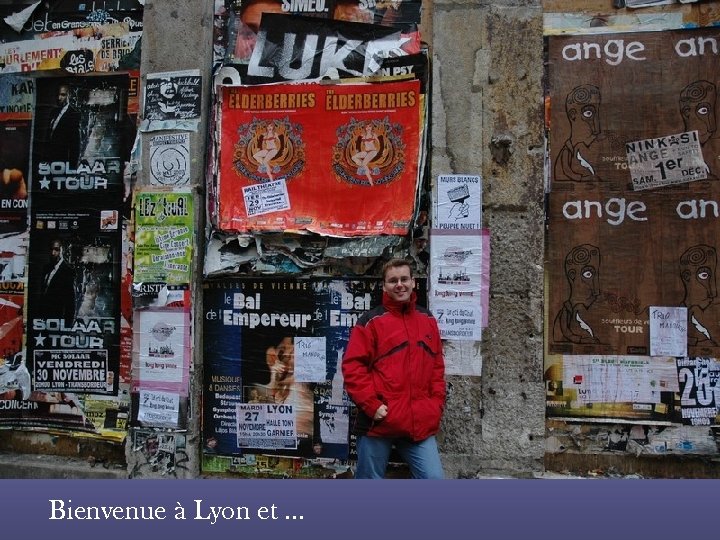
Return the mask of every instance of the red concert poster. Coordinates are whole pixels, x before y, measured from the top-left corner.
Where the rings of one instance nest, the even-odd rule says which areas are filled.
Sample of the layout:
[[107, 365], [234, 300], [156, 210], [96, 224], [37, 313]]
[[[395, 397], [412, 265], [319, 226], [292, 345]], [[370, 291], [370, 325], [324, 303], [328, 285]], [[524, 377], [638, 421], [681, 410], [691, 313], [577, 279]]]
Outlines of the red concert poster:
[[418, 178], [419, 142], [421, 138], [421, 109], [419, 80], [382, 84], [356, 84], [284, 83], [251, 87], [241, 86], [224, 87], [221, 91], [218, 225], [220, 229], [235, 231], [310, 231], [331, 236], [355, 236], [385, 234], [406, 234], [413, 214]]

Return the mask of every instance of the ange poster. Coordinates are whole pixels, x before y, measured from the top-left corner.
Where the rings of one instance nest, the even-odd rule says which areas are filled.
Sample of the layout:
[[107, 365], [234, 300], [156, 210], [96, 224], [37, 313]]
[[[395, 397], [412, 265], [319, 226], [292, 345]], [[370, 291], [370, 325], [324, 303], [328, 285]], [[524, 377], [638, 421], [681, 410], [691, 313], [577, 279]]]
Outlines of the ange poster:
[[717, 292], [717, 272], [720, 225], [720, 189], [712, 182], [696, 182], [661, 192], [630, 192], [621, 197], [588, 190], [580, 196], [569, 192], [554, 192], [550, 194], [548, 252], [546, 274], [548, 293], [546, 320], [548, 350], [550, 354], [650, 355], [649, 311], [652, 306], [685, 307], [687, 312], [687, 351], [690, 356], [720, 356], [720, 305]]
[[[421, 137], [419, 80], [385, 84], [321, 85], [316, 83], [267, 85], [259, 87], [222, 87], [221, 132], [218, 192], [218, 225], [221, 230], [246, 231], [291, 231], [306, 230], [334, 236], [351, 236], [406, 233], [412, 217], [418, 180], [419, 141]], [[277, 183], [273, 192], [243, 189], [269, 183]], [[286, 190], [288, 201], [281, 200]]]
[[[612, 189], [633, 189], [626, 144], [650, 139], [663, 140], [668, 145], [672, 143], [670, 136], [683, 133], [696, 132], [705, 163], [708, 167], [707, 179], [720, 178], [720, 135], [717, 130], [717, 92], [720, 57], [717, 53], [720, 37], [718, 28], [708, 28], [673, 31], [572, 36], [552, 36], [548, 38], [551, 112], [550, 117], [550, 149], [552, 190], [580, 190], [580, 184], [597, 183]], [[668, 164], [669, 156], [662, 156], [663, 146], [643, 152], [652, 170], [635, 186], [660, 185], [680, 170], [677, 180], [697, 178], [697, 166], [690, 163], [690, 155], [678, 164]], [[689, 141], [683, 152], [692, 152]], [[686, 144], [677, 140], [674, 149]], [[629, 152], [634, 159], [637, 152]]]

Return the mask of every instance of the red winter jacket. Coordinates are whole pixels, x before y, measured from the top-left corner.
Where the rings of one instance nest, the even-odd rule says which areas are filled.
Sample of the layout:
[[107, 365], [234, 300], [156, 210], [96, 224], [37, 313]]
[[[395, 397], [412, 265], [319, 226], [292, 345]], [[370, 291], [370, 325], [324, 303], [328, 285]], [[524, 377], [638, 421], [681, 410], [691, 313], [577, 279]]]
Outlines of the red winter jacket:
[[[437, 433], [444, 408], [445, 397], [444, 364], [442, 349], [437, 323], [429, 311], [415, 305], [416, 296], [413, 292], [410, 302], [402, 304], [393, 300], [384, 292], [382, 305], [362, 314], [353, 329], [342, 363], [346, 392], [359, 408], [355, 429], [356, 434], [390, 438], [405, 437], [418, 442]], [[388, 415], [380, 421], [373, 421], [374, 414], [383, 402], [388, 408]]]

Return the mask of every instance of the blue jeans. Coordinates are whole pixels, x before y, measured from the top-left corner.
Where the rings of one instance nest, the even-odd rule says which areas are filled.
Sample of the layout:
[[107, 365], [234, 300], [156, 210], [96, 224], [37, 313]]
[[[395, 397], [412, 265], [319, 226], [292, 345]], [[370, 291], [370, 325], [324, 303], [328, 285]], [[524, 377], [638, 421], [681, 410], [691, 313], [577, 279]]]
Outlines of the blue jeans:
[[359, 436], [357, 443], [358, 462], [355, 478], [360, 479], [382, 479], [385, 475], [389, 457], [393, 444], [397, 447], [398, 452], [410, 468], [412, 477], [416, 479], [444, 479], [444, 474], [438, 452], [436, 438], [432, 436], [420, 442], [400, 438], [396, 439], [366, 436]]

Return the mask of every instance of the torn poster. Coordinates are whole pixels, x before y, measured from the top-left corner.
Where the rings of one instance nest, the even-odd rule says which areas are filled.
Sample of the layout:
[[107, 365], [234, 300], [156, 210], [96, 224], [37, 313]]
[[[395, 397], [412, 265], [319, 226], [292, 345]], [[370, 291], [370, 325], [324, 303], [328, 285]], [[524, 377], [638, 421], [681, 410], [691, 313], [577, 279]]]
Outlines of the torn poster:
[[0, 75], [0, 119], [27, 120], [31, 120], [32, 118], [35, 90], [35, 79], [28, 77], [22, 77], [18, 75], [10, 74]]
[[672, 358], [653, 358], [646, 356], [563, 356], [564, 386], [567, 391], [573, 390], [578, 404], [593, 403], [661, 403], [661, 392], [673, 389], [670, 385], [662, 386], [653, 369], [655, 365], [675, 364]]
[[[482, 376], [482, 356], [478, 353], [478, 349], [471, 343], [469, 347], [463, 346], [457, 346], [450, 343], [445, 345], [445, 375]], [[448, 353], [452, 349], [452, 354]]]
[[129, 394], [129, 384], [121, 385], [117, 396], [109, 396], [86, 394], [77, 394], [79, 403], [87, 418], [93, 425], [98, 433], [104, 438], [120, 443], [124, 441], [128, 433], [128, 423], [130, 399]]
[[239, 2], [226, 0], [222, 10], [216, 10], [216, 25], [226, 27], [227, 34], [216, 32], [215, 46], [223, 49], [227, 39], [226, 61], [234, 63], [247, 63], [257, 42], [257, 34], [261, 26], [261, 21], [264, 13], [281, 13], [291, 15], [301, 15], [316, 18], [371, 24], [387, 27], [394, 27], [408, 33], [417, 32], [417, 26], [420, 22], [421, 0], [406, 0], [390, 2], [380, 2], [364, 0], [323, 0], [311, 2], [286, 0], [273, 2], [257, 2], [253, 0], [243, 0]]
[[256, 42], [247, 66], [247, 76], [242, 78], [243, 84], [257, 84], [282, 81], [293, 81], [313, 79], [369, 76], [379, 72], [383, 58], [417, 53], [421, 50], [418, 33], [404, 34], [399, 29], [355, 22], [338, 21], [302, 16], [288, 16], [275, 13], [263, 13]]
[[11, 28], [17, 32], [21, 32], [25, 24], [32, 15], [34, 11], [41, 2], [38, 1], [8, 16], [3, 19]]
[[141, 454], [143, 458], [134, 467], [130, 477], [139, 476], [146, 472], [155, 472], [163, 476], [168, 475], [175, 475], [176, 468], [183, 459], [187, 461], [186, 442], [186, 437], [185, 433], [165, 432], [142, 428], [137, 428], [132, 431], [132, 451]]
[[590, 355], [565, 355], [545, 368], [546, 412], [548, 417], [569, 418], [605, 422], [609, 419], [617, 420], [668, 424], [679, 420], [677, 401], [679, 388], [674, 358], [669, 357]]
[[[71, 432], [75, 436], [85, 436], [96, 437], [101, 434], [85, 413], [78, 395], [67, 392], [34, 392], [26, 400], [0, 398], [0, 429], [21, 429]], [[0, 378], [2, 375], [3, 368], [0, 368]]]
[[2, 141], [0, 169], [0, 210], [0, 236], [10, 234], [18, 234], [27, 230], [28, 200], [30, 126], [30, 120], [0, 120], [0, 137]]
[[[69, 2], [40, 3], [32, 12], [20, 11], [23, 7], [32, 7], [30, 2], [13, 2], [0, 7], [0, 15], [7, 24], [0, 27], [0, 62], [2, 72], [24, 72], [62, 69], [68, 73], [79, 74], [114, 71], [139, 67], [139, 42], [142, 35], [143, 21], [143, 8], [136, 2], [121, 1], [112, 5], [104, 2], [102, 9], [87, 9], [89, 5]], [[25, 21], [21, 20], [20, 14], [27, 17]], [[19, 30], [12, 26], [17, 22]]]
[[23, 349], [24, 331], [23, 318], [25, 302], [25, 293], [28, 234], [26, 232], [0, 238], [0, 380], [6, 377], [5, 384], [0, 381], [0, 399], [28, 399], [31, 390], [30, 377], [27, 367], [25, 353]]

